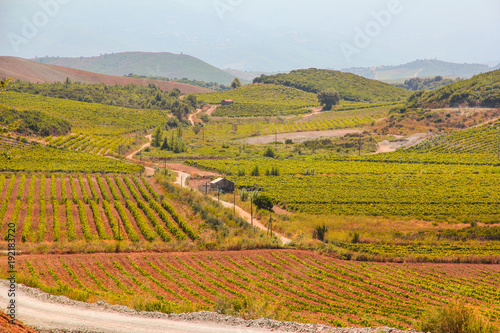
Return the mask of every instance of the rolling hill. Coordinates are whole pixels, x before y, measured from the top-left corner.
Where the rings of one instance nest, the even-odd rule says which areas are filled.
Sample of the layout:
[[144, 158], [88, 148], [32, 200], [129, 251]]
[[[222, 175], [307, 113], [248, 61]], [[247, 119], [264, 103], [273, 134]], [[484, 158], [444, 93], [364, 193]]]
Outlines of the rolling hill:
[[119, 76], [127, 75], [131, 73], [139, 75], [156, 76], [171, 78], [186, 78], [192, 80], [197, 80], [207, 82], [215, 82], [228, 85], [232, 82], [234, 76], [220, 69], [189, 55], [167, 53], [127, 52], [122, 53], [108, 54], [94, 57], [67, 58], [63, 57], [48, 57], [35, 59], [37, 62], [73, 68], [103, 74]]
[[491, 71], [497, 68], [492, 68], [486, 65], [480, 64], [463, 64], [453, 63], [437, 60], [417, 60], [409, 63], [396, 66], [361, 67], [355, 68], [343, 69], [343, 71], [348, 72], [368, 78], [383, 81], [388, 81], [401, 80], [418, 77], [426, 77], [445, 76], [469, 78], [477, 74]]
[[34, 61], [16, 57], [1, 56], [0, 59], [0, 77], [12, 77], [17, 80], [35, 82], [46, 82], [50, 83], [59, 82], [63, 82], [68, 78], [75, 82], [88, 83], [103, 83], [109, 85], [119, 84], [124, 85], [131, 83], [146, 86], [152, 83], [161, 89], [170, 91], [177, 87], [183, 94], [194, 93], [204, 93], [211, 92], [211, 90], [185, 84], [165, 81], [141, 79], [121, 77], [108, 75], [98, 74], [86, 71], [58, 66], [43, 64]]
[[500, 70], [477, 75], [469, 79], [460, 81], [446, 86], [434, 91], [419, 92], [413, 95], [409, 102], [409, 107], [423, 107], [434, 108], [451, 107], [460, 105], [490, 107], [496, 107], [500, 106]]
[[275, 84], [293, 87], [308, 92], [317, 93], [324, 89], [333, 88], [339, 93], [342, 99], [350, 101], [375, 102], [382, 102], [402, 100], [410, 95], [406, 90], [381, 82], [369, 79], [349, 73], [345, 73], [338, 71], [311, 68], [306, 70], [297, 70], [293, 71], [288, 74], [280, 74], [267, 76], [263, 75], [255, 79], [253, 83]]

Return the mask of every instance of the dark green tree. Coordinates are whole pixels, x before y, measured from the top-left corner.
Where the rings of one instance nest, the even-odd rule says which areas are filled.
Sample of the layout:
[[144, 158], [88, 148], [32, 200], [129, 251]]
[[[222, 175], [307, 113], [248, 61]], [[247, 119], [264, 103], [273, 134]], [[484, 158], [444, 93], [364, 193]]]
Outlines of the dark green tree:
[[237, 78], [236, 78], [232, 81], [231, 85], [231, 88], [234, 89], [241, 87], [242, 85], [239, 79]]
[[154, 147], [160, 147], [162, 143], [162, 137], [163, 135], [162, 130], [160, 126], [158, 126], [155, 130], [152, 137], [152, 141], [151, 145]]
[[328, 89], [322, 91], [318, 93], [318, 100], [322, 106], [323, 104], [324, 106], [323, 110], [331, 110], [333, 106], [337, 105], [339, 103], [340, 99], [340, 95], [333, 89]]
[[258, 209], [268, 210], [266, 211], [274, 212], [273, 210], [274, 202], [272, 198], [265, 194], [260, 194], [253, 198], [253, 202]]

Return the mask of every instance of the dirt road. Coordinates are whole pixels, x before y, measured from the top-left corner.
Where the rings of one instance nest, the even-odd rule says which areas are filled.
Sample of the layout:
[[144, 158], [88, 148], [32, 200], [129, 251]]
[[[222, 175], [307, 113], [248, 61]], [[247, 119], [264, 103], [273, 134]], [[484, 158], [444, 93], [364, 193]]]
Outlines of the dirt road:
[[[72, 331], [115, 333], [119, 332], [150, 333], [184, 333], [188, 332], [205, 333], [231, 333], [235, 332], [258, 333], [269, 332], [273, 330], [254, 327], [245, 327], [250, 324], [243, 320], [240, 325], [232, 326], [223, 323], [223, 316], [209, 313], [204, 316], [200, 314], [192, 314], [193, 321], [170, 319], [168, 315], [153, 313], [146, 315], [124, 307], [118, 307], [122, 312], [110, 309], [105, 306], [72, 301], [64, 297], [54, 297], [30, 288], [18, 286], [16, 293], [17, 316], [24, 324], [40, 330]], [[0, 301], [2, 305], [8, 304], [7, 294], [8, 288], [4, 279], [0, 281]], [[196, 317], [209, 317], [209, 320], [202, 321], [201, 319]], [[220, 324], [217, 320], [221, 320]]]
[[[283, 142], [287, 139], [291, 139], [295, 142], [299, 142], [309, 140], [322, 138], [339, 137], [345, 136], [347, 134], [361, 133], [361, 130], [357, 129], [344, 129], [340, 130], [316, 131], [303, 132], [299, 132], [280, 134], [276, 135], [277, 141]], [[249, 144], [264, 144], [271, 143], [275, 141], [275, 135], [266, 135], [268, 136], [253, 137], [240, 140]]]
[[[236, 205], [235, 209], [238, 215], [249, 223], [258, 228], [264, 231], [267, 231], [267, 227], [258, 221], [255, 217], [252, 219], [251, 215], [240, 207]], [[188, 188], [186, 183], [186, 179], [192, 174], [182, 171], [173, 169], [170, 167], [171, 170], [177, 173], [177, 177], [175, 183], [176, 184], [182, 187]], [[275, 232], [272, 233], [277, 236], [282, 242], [285, 245], [291, 242], [291, 240], [280, 234]], [[234, 208], [234, 204], [226, 201], [220, 200], [220, 204], [224, 207], [232, 209]], [[215, 201], [219, 200], [215, 197], [209, 197]]]
[[407, 148], [418, 144], [424, 140], [432, 136], [432, 133], [418, 133], [408, 136], [409, 137], [397, 136], [398, 141], [393, 141], [385, 140], [378, 143], [378, 148], [375, 154], [382, 153], [393, 152], [401, 148]]
[[[141, 151], [145, 149], [151, 145], [152, 135], [153, 134], [150, 134], [145, 137], [149, 140], [149, 142], [145, 144], [139, 149], [131, 153], [125, 157], [125, 158], [129, 160], [133, 160], [135, 155]], [[146, 176], [153, 176], [155, 172], [155, 171], [153, 168], [145, 166], [145, 172]]]

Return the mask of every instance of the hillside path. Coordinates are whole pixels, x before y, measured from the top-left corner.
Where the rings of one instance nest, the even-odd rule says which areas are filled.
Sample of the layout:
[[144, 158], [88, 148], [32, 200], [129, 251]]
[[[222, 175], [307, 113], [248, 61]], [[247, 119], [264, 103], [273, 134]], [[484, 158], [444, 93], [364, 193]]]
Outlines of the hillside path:
[[[137, 150], [131, 153], [125, 157], [128, 160], [134, 160], [134, 156], [138, 153], [150, 146], [151, 146], [152, 136], [152, 134], [150, 134], [145, 137], [149, 140], [149, 141], [140, 148]], [[153, 168], [145, 166], [145, 172], [146, 176], [153, 176], [155, 172], [155, 171]]]
[[[263, 224], [257, 219], [254, 217], [252, 220], [251, 214], [245, 211], [245, 210], [238, 206], [235, 207], [233, 203], [220, 200], [220, 204], [225, 208], [234, 209], [238, 214], [238, 215], [249, 223], [263, 231], [268, 231], [267, 227]], [[175, 184], [179, 185], [185, 188], [189, 188], [185, 182], [188, 177], [192, 175], [183, 171], [173, 169], [171, 165], [170, 167], [171, 170], [177, 173], [177, 178]], [[273, 234], [277, 236], [282, 242], [285, 245], [291, 242], [291, 240], [282, 235], [278, 233], [273, 231]], [[216, 197], [208, 196], [215, 201], [219, 201]]]

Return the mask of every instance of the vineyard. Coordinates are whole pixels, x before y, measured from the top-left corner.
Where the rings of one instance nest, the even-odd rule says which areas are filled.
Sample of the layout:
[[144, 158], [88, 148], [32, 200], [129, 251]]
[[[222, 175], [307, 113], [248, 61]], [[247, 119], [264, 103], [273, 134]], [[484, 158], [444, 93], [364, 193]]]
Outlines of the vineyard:
[[497, 122], [461, 131], [457, 131], [447, 134], [436, 136], [411, 149], [410, 151], [430, 153], [438, 153], [479, 154], [488, 155], [492, 157], [498, 157], [500, 146], [500, 122]]
[[500, 302], [498, 298], [498, 280], [500, 276], [499, 265], [410, 264], [364, 263], [337, 260], [314, 252], [290, 250], [219, 252], [158, 254], [74, 255], [38, 255], [24, 256], [19, 262], [19, 281], [54, 294], [62, 294], [76, 299], [93, 302], [99, 300], [132, 306], [139, 310], [174, 312], [216, 309], [235, 312], [240, 315], [250, 317], [255, 316], [255, 311], [265, 309], [268, 317], [303, 322], [311, 322], [337, 326], [386, 326], [404, 328], [415, 327], [415, 321], [426, 311], [462, 299], [473, 305], [496, 326], [500, 323]]
[[110, 152], [120, 153], [126, 150], [120, 151], [124, 147], [131, 145], [134, 141], [134, 137], [128, 136], [119, 137], [115, 136], [107, 136], [85, 135], [74, 134], [70, 135], [54, 138], [50, 137], [45, 139], [48, 144], [53, 147], [92, 153], [104, 155]]
[[141, 129], [146, 128], [152, 128], [166, 121], [167, 115], [167, 111], [155, 110], [141, 110], [68, 100], [24, 93], [6, 92], [0, 95], [0, 103], [10, 108], [21, 110], [37, 110], [60, 119], [66, 119], [71, 123], [73, 132], [97, 135], [112, 135], [123, 134], [132, 132], [137, 128]]
[[189, 224], [185, 219], [169, 201], [157, 193], [152, 184], [145, 179], [131, 176], [111, 175], [70, 174], [52, 175], [1, 174], [0, 179], [0, 233], [6, 236], [7, 224], [13, 222], [16, 226], [16, 239], [21, 243], [60, 242], [64, 243], [79, 240], [91, 241], [96, 240], [123, 240], [133, 242], [149, 242], [192, 241], [198, 238], [196, 218], [189, 219]]
[[221, 106], [214, 112], [213, 116], [230, 117], [247, 117], [297, 115], [311, 112], [311, 108], [319, 105], [316, 94], [308, 93], [293, 88], [271, 85], [252, 85], [242, 87], [234, 90], [202, 95], [198, 97], [208, 103], [213, 104], [220, 104], [222, 100], [230, 99], [234, 101], [234, 105]]
[[16, 148], [8, 150], [6, 155], [0, 155], [0, 171], [31, 172], [31, 171], [50, 172], [93, 172], [128, 173], [138, 173], [144, 170], [143, 166], [126, 163], [122, 161], [99, 156], [87, 152], [58, 149], [33, 145], [26, 148]]
[[[235, 175], [230, 177], [238, 187], [248, 188], [255, 187], [268, 194], [281, 206], [291, 210], [316, 214], [332, 213], [340, 215], [383, 216], [405, 216], [431, 220], [435, 219], [446, 220], [475, 219], [479, 221], [491, 222], [500, 219], [500, 196], [495, 189], [500, 185], [500, 169], [496, 167], [479, 167], [472, 165], [455, 165], [403, 163], [380, 163], [346, 160], [316, 160], [276, 161], [269, 159], [259, 161], [199, 161], [186, 163], [205, 169]], [[276, 167], [279, 171], [280, 176], [266, 176], [266, 171]], [[260, 176], [250, 176], [256, 165], [259, 169]]]

